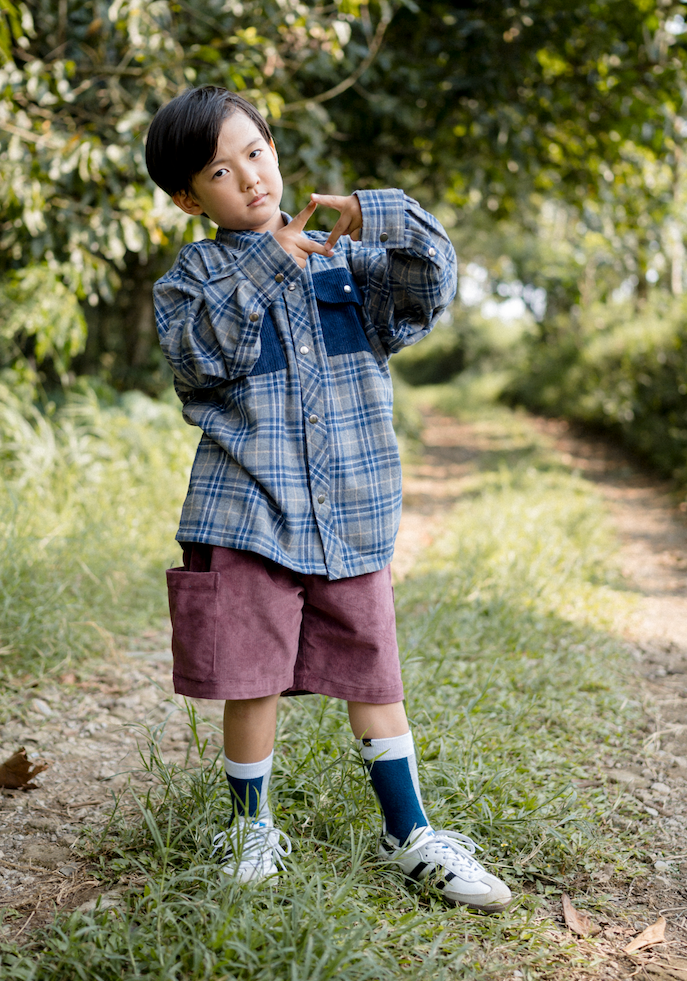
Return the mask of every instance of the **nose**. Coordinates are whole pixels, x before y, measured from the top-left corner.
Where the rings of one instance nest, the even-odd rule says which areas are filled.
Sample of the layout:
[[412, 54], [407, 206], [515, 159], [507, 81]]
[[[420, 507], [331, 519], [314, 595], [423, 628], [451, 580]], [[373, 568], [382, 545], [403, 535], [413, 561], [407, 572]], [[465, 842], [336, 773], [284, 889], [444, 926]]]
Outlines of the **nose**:
[[239, 176], [240, 186], [242, 191], [246, 191], [249, 190], [259, 183], [259, 176], [257, 172], [257, 168], [249, 163], [246, 163], [241, 169]]

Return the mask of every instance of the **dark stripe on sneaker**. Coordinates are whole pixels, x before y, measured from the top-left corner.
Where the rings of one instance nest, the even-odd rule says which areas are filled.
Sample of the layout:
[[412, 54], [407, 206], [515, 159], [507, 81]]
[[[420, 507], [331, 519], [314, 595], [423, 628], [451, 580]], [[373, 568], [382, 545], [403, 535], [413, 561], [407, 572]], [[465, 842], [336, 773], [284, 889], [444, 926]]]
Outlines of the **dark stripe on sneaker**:
[[420, 862], [411, 872], [407, 873], [410, 878], [417, 880], [419, 880], [423, 871], [430, 865], [430, 863], [424, 862]]
[[456, 874], [452, 872], [447, 872], [445, 876], [446, 881], [450, 882], [450, 881], [456, 877]]

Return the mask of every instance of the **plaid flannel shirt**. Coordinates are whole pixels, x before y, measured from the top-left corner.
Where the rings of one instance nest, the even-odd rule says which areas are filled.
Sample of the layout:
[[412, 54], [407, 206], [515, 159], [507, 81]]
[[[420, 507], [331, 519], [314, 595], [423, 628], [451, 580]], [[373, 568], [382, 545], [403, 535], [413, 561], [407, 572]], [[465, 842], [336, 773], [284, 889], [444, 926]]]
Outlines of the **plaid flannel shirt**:
[[[326, 575], [331, 580], [377, 571], [390, 562], [401, 513], [401, 468], [392, 421], [392, 387], [388, 367], [389, 355], [425, 337], [456, 292], [455, 250], [439, 223], [399, 190], [357, 191], [363, 217], [361, 242], [340, 239], [331, 258], [312, 254], [303, 270], [269, 233], [218, 231], [216, 238], [184, 246], [171, 270], [157, 282], [154, 291], [157, 323], [162, 349], [172, 368], [185, 420], [203, 430], [176, 539], [255, 551], [297, 572]], [[312, 239], [327, 241], [325, 232], [307, 232]]]

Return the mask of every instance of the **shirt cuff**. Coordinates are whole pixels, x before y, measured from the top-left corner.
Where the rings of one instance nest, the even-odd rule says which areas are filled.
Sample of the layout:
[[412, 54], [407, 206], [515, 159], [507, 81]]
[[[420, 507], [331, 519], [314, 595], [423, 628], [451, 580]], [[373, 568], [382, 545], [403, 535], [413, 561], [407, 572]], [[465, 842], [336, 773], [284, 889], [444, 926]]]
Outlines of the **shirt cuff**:
[[401, 189], [386, 189], [382, 190], [359, 190], [354, 192], [360, 203], [363, 221], [362, 233], [360, 241], [364, 246], [390, 249], [391, 248], [405, 248], [405, 226], [404, 193]]
[[259, 234], [249, 248], [235, 256], [236, 262], [242, 274], [260, 290], [269, 305], [281, 295], [288, 285], [299, 279], [303, 271], [294, 258], [281, 247], [272, 234], [267, 232]]

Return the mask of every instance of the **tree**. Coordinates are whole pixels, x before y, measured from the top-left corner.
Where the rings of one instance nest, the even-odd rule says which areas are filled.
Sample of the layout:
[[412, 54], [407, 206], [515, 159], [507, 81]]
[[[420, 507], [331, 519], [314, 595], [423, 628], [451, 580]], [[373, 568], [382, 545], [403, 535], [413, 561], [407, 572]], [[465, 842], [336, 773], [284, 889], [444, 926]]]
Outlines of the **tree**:
[[[374, 55], [391, 12], [386, 6], [378, 18], [381, 27], [366, 46], [363, 33], [342, 70], [353, 24], [361, 20], [360, 0], [340, 0], [322, 7], [286, 0], [205, 3], [201, 10], [176, 0], [40, 0], [14, 7], [4, 0], [0, 49], [6, 60], [0, 71], [0, 176], [5, 190], [0, 236], [2, 271], [9, 285], [0, 298], [6, 325], [18, 323], [12, 312], [23, 297], [20, 284], [30, 263], [32, 287], [49, 291], [56, 279], [67, 287], [59, 319], [63, 329], [55, 331], [53, 308], [41, 324], [38, 307], [32, 330], [4, 330], [4, 360], [22, 365], [48, 357], [62, 368], [86, 338], [84, 316], [71, 299], [75, 294], [85, 305], [90, 328], [89, 365], [107, 371], [114, 358], [122, 382], [132, 381], [121, 368], [133, 368], [136, 382], [155, 369], [150, 359], [155, 350], [150, 312], [150, 286], [182, 240], [209, 233], [203, 222], [190, 223], [148, 179], [144, 162], [144, 133], [156, 109], [191, 84], [224, 84], [252, 99], [266, 116], [279, 123], [282, 110], [298, 107], [302, 87], [312, 76], [336, 85], [348, 71], [362, 70]], [[315, 104], [285, 120], [279, 135], [291, 168], [286, 170], [287, 207], [306, 178], [327, 189], [341, 186], [340, 163], [325, 150], [333, 126]]]
[[339, 126], [348, 132], [362, 119], [365, 131], [357, 149], [365, 151], [358, 164], [359, 174], [390, 177], [401, 173], [435, 200], [448, 192], [451, 200], [462, 208], [478, 202], [497, 215], [513, 211], [522, 199], [522, 189], [561, 194], [573, 202], [598, 196], [599, 189], [619, 176], [613, 169], [628, 143], [657, 157], [672, 152], [672, 140], [681, 139], [683, 125], [677, 116], [685, 94], [685, 42], [671, 13], [685, 8], [658, 0], [590, 0], [570, 3], [557, 0], [523, 0], [512, 4], [468, 1], [423, 3], [416, 12], [401, 9], [389, 27], [382, 52], [360, 85], [347, 98], [348, 125], [341, 124], [341, 104], [331, 111]]
[[[0, 177], [6, 190], [0, 221], [3, 330], [0, 351], [7, 364], [50, 358], [61, 373], [89, 331], [84, 368], [108, 372], [118, 384], [148, 384], [157, 369], [149, 297], [151, 284], [183, 239], [209, 233], [201, 223], [189, 223], [147, 179], [143, 158], [144, 132], [156, 108], [190, 84], [225, 84], [254, 100], [272, 122], [286, 169], [286, 208], [294, 210], [312, 189], [339, 191], [352, 186], [401, 185], [427, 204], [442, 202], [441, 216], [449, 225], [477, 212], [531, 226], [545, 199], [556, 197], [592, 216], [615, 209], [627, 243], [635, 236], [638, 270], [645, 269], [674, 201], [684, 122], [680, 114], [685, 86], [685, 53], [678, 5], [656, 0], [523, 0], [517, 3], [485, 1], [335, 0], [329, 4], [291, 0], [208, 0], [199, 8], [183, 0], [33, 0], [24, 5], [0, 0]], [[66, 287], [57, 331], [54, 310], [42, 321], [38, 303], [31, 331], [6, 327], [20, 322], [12, 312], [40, 282], [47, 293], [58, 282]], [[645, 173], [668, 167], [670, 187], [652, 188], [638, 175], [637, 160]]]

